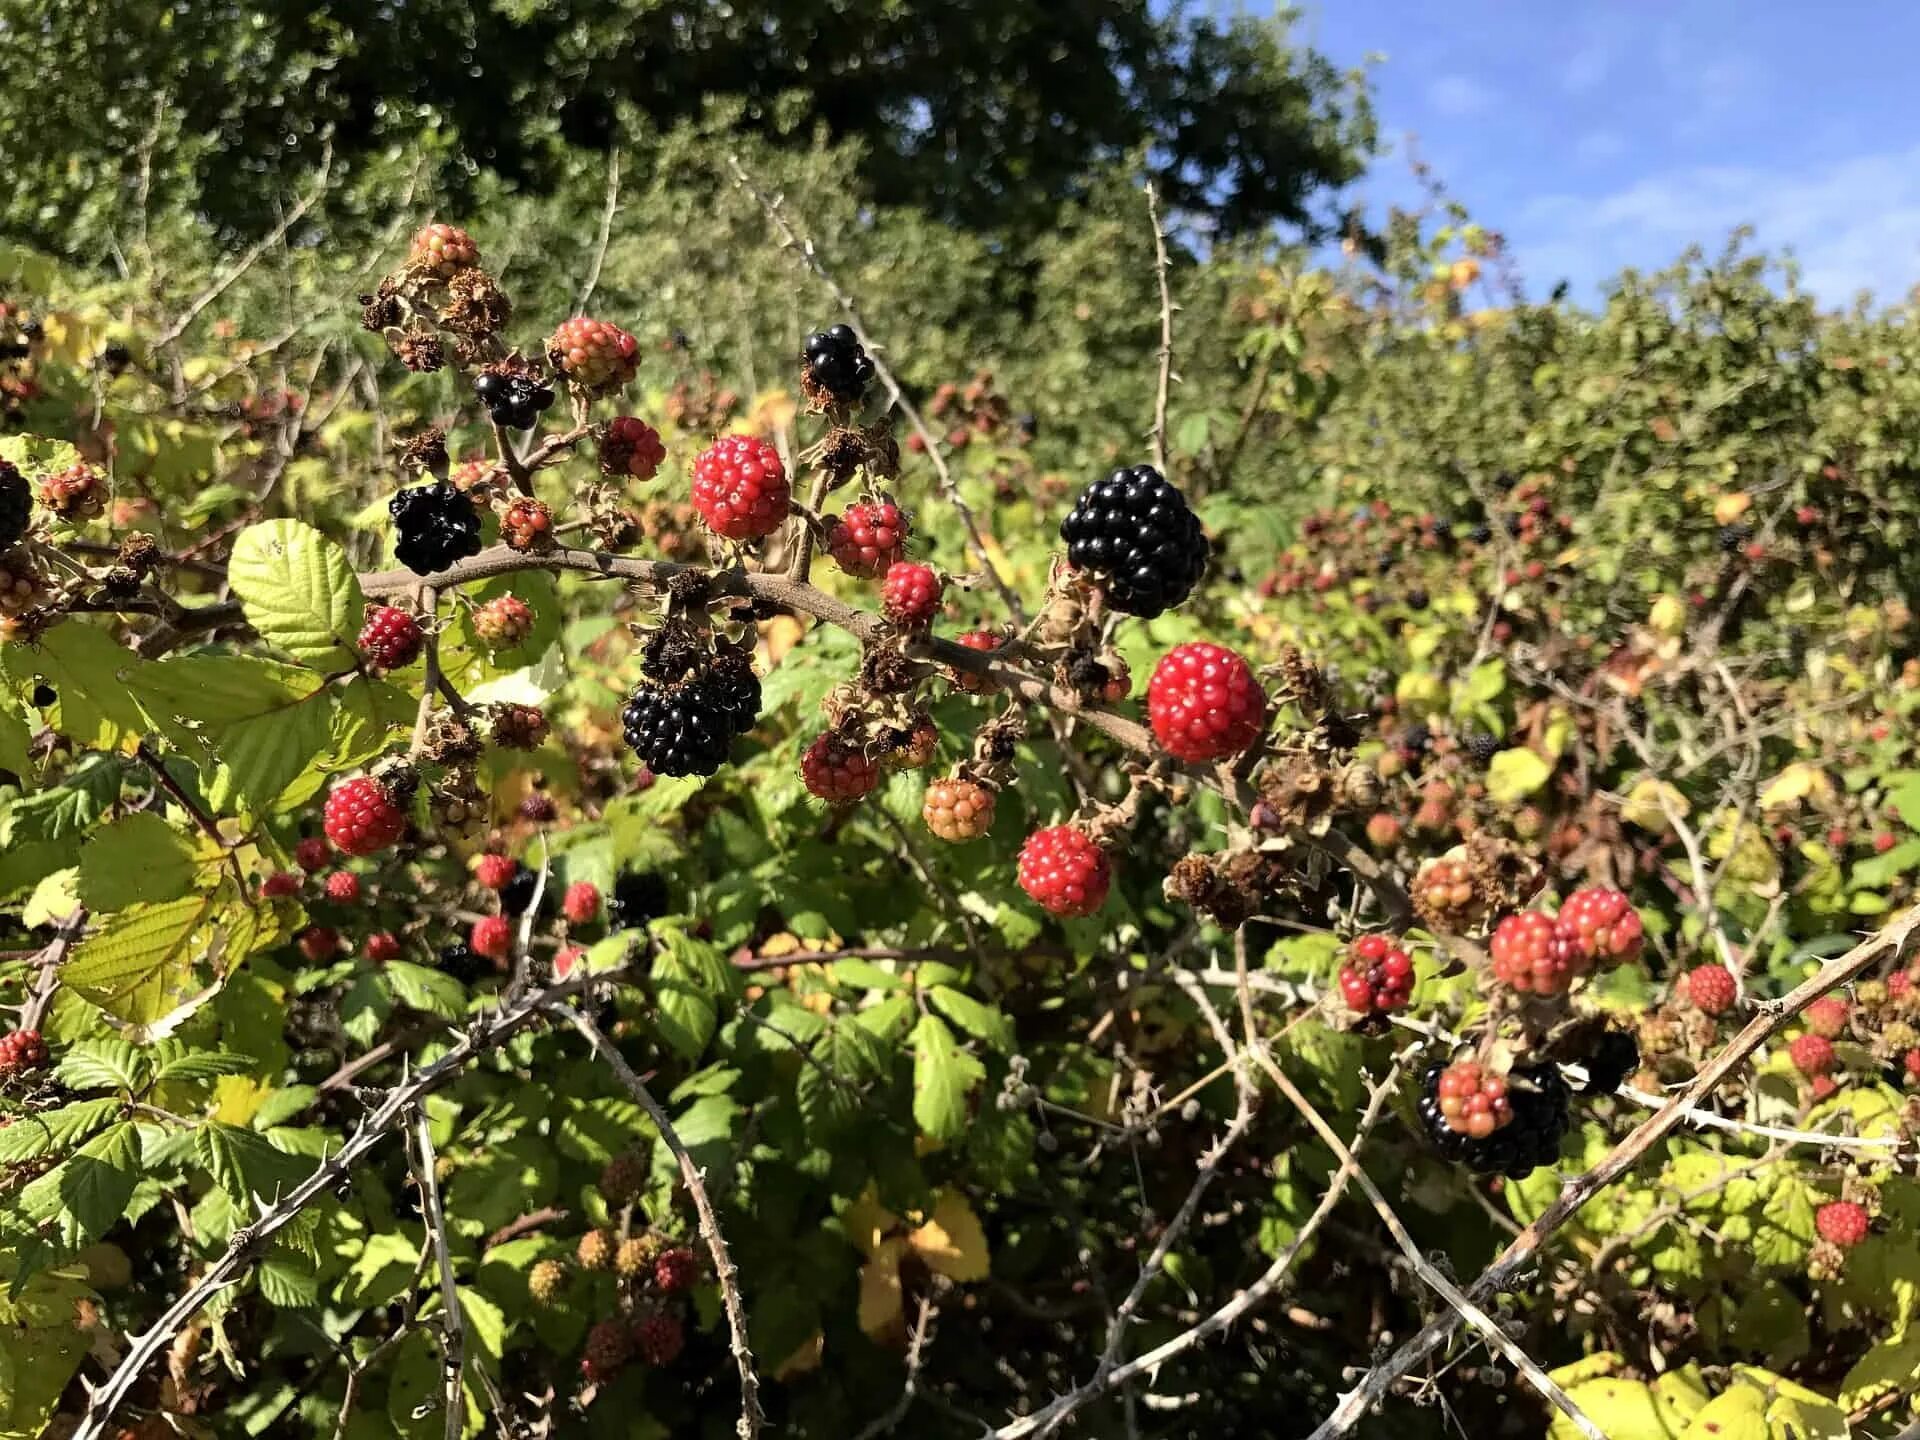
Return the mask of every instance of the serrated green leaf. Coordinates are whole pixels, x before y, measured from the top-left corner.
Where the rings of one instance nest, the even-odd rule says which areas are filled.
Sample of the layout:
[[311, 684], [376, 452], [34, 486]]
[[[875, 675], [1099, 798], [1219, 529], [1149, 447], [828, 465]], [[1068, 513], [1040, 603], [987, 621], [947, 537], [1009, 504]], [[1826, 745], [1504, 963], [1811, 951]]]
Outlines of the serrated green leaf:
[[89, 750], [116, 750], [127, 737], [143, 735], [148, 727], [130, 689], [150, 665], [118, 644], [107, 631], [92, 625], [71, 621], [47, 632], [34, 646], [12, 645], [0, 647], [0, 663], [18, 695], [27, 696], [42, 679], [57, 692], [55, 705], [43, 713], [50, 727]]
[[88, 1349], [92, 1336], [83, 1302], [94, 1298], [88, 1286], [71, 1274], [41, 1274], [22, 1279], [16, 1257], [0, 1253], [0, 1332], [6, 1335], [4, 1367], [0, 1367], [0, 1436], [7, 1440], [31, 1440], [42, 1433]]
[[859, 960], [833, 961], [829, 967], [829, 974], [835, 983], [859, 989], [881, 989], [903, 991], [911, 988], [907, 980], [870, 962]]
[[82, 760], [59, 785], [15, 799], [0, 817], [0, 844], [11, 847], [78, 839], [119, 796], [125, 766], [113, 757], [91, 756]]
[[364, 597], [347, 553], [314, 528], [292, 519], [277, 519], [249, 527], [236, 538], [228, 565], [228, 582], [241, 601], [249, 622], [267, 643], [302, 663], [327, 670], [347, 669], [356, 663], [354, 643], [363, 619]]
[[112, 1036], [81, 1039], [68, 1048], [55, 1072], [56, 1078], [69, 1088], [77, 1090], [108, 1088], [136, 1091], [143, 1090], [148, 1081], [149, 1067], [146, 1057], [125, 1040]]
[[322, 676], [312, 671], [242, 655], [173, 657], [154, 666], [142, 679], [139, 696], [153, 724], [207, 776], [206, 799], [218, 811], [231, 814], [240, 805], [261, 813], [332, 743], [333, 706]]
[[244, 1055], [223, 1050], [211, 1051], [190, 1048], [177, 1041], [168, 1040], [154, 1047], [154, 1083], [207, 1080], [227, 1075], [243, 1074], [253, 1069], [256, 1063]]
[[279, 1150], [266, 1137], [254, 1131], [210, 1120], [196, 1134], [196, 1157], [211, 1177], [237, 1203], [250, 1207], [255, 1196], [270, 1203], [287, 1193], [309, 1175], [314, 1167], [304, 1159]]
[[79, 944], [61, 971], [63, 985], [115, 1016], [136, 1023], [148, 1023], [172, 1011], [190, 996], [195, 967], [214, 937], [212, 919], [218, 908], [213, 895], [196, 895], [158, 905], [136, 905], [123, 911], [104, 928]]
[[6, 1126], [0, 1128], [0, 1164], [16, 1163], [69, 1149], [97, 1131], [119, 1112], [123, 1103], [118, 1095], [75, 1102], [54, 1109], [14, 1116]]
[[1003, 1012], [962, 992], [944, 985], [934, 987], [930, 992], [932, 1004], [969, 1034], [998, 1050], [1011, 1051], [1014, 1041], [1013, 1023]]
[[50, 1225], [60, 1247], [67, 1250], [97, 1239], [122, 1217], [139, 1179], [141, 1151], [138, 1129], [133, 1123], [123, 1121], [98, 1134], [51, 1171], [29, 1183], [18, 1195], [19, 1210], [41, 1227]]
[[466, 1011], [467, 994], [464, 986], [457, 978], [427, 966], [395, 961], [384, 965], [383, 971], [395, 997], [415, 1009], [449, 1019], [460, 1018]]
[[255, 1272], [261, 1297], [276, 1308], [310, 1308], [320, 1303], [318, 1277], [310, 1263], [286, 1254], [274, 1254], [262, 1261]]
[[953, 1034], [945, 1022], [930, 1013], [922, 1016], [914, 1029], [912, 1039], [914, 1054], [914, 1116], [923, 1133], [940, 1140], [958, 1139], [965, 1132], [969, 1110], [968, 1099], [973, 1087], [985, 1079], [985, 1067], [978, 1059], [958, 1046]]
[[180, 898], [192, 888], [198, 867], [195, 841], [154, 813], [142, 812], [124, 817], [91, 833], [82, 847], [77, 891], [79, 900], [97, 914], [109, 913], [137, 903], [160, 903]]

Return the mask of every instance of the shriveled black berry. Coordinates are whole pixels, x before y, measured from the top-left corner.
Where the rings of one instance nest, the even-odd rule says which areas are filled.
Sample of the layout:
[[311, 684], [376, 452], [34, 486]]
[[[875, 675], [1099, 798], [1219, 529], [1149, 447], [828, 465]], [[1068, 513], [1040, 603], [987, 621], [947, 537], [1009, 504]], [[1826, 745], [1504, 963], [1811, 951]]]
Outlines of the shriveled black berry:
[[1097, 578], [1115, 610], [1150, 619], [1185, 600], [1204, 571], [1210, 550], [1200, 523], [1182, 494], [1149, 465], [1120, 469], [1085, 488], [1059, 530], [1067, 544], [1069, 563]]
[[1718, 544], [1722, 552], [1731, 554], [1740, 550], [1751, 539], [1754, 532], [1750, 526], [1743, 523], [1726, 525], [1720, 528], [1717, 538]]
[[1500, 749], [1500, 740], [1490, 733], [1482, 731], [1470, 735], [1466, 742], [1466, 749], [1475, 761], [1483, 765], [1489, 763]]
[[1635, 1037], [1630, 1031], [1609, 1029], [1600, 1035], [1592, 1051], [1583, 1061], [1589, 1077], [1578, 1092], [1583, 1096], [1611, 1094], [1640, 1066], [1640, 1051]]
[[622, 713], [625, 740], [644, 764], [656, 773], [672, 776], [713, 774], [726, 762], [734, 739], [750, 730], [758, 717], [761, 695], [759, 680], [743, 652], [727, 650], [689, 677], [668, 682], [644, 681], [632, 692]]
[[1408, 607], [1417, 612], [1426, 610], [1430, 602], [1430, 597], [1427, 591], [1417, 588], [1406, 592], [1405, 601]]
[[669, 913], [672, 903], [669, 887], [662, 877], [653, 872], [625, 871], [616, 878], [606, 905], [608, 925], [614, 931], [643, 927], [648, 921]]
[[803, 360], [807, 375], [814, 385], [842, 403], [855, 404], [863, 397], [874, 376], [874, 366], [853, 329], [844, 323], [813, 334], [808, 339], [803, 350]]
[[4, 551], [20, 541], [25, 535], [31, 522], [33, 501], [30, 486], [18, 469], [8, 462], [0, 461], [0, 551]]
[[539, 880], [538, 871], [522, 865], [498, 892], [501, 913], [510, 917], [520, 917], [531, 907]]
[[1480, 1173], [1499, 1173], [1515, 1179], [1523, 1178], [1538, 1166], [1554, 1163], [1569, 1123], [1569, 1089], [1555, 1066], [1517, 1068], [1509, 1074], [1507, 1096], [1512, 1115], [1508, 1123], [1488, 1136], [1478, 1139], [1452, 1130], [1438, 1106], [1438, 1083], [1446, 1064], [1436, 1060], [1422, 1075], [1417, 1111], [1431, 1144], [1445, 1157]]
[[1489, 525], [1481, 523], [1471, 529], [1469, 538], [1476, 544], [1486, 544], [1491, 540], [1493, 531]]
[[390, 499], [389, 510], [396, 526], [395, 556], [413, 572], [422, 576], [440, 572], [480, 550], [480, 517], [470, 498], [443, 479], [430, 485], [401, 489]]

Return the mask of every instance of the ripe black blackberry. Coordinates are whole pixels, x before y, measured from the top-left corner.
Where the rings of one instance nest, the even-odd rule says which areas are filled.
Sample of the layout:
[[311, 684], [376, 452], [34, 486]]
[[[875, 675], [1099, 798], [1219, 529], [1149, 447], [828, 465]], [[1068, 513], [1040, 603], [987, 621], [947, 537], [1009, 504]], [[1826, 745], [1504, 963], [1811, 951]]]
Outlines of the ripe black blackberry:
[[1474, 526], [1469, 533], [1469, 537], [1474, 543], [1484, 545], [1490, 541], [1493, 533], [1491, 528], [1488, 524], [1482, 523]]
[[471, 500], [444, 479], [429, 485], [400, 489], [391, 499], [388, 507], [396, 528], [395, 556], [412, 571], [424, 576], [448, 569], [460, 560], [476, 554], [480, 548], [480, 517]]
[[1199, 522], [1182, 494], [1149, 465], [1119, 469], [1086, 487], [1059, 528], [1072, 566], [1098, 577], [1113, 608], [1143, 618], [1152, 618], [1185, 600], [1203, 573], [1209, 557], [1209, 546]]
[[1608, 1029], [1599, 1036], [1591, 1053], [1584, 1058], [1583, 1063], [1588, 1073], [1588, 1080], [1578, 1089], [1581, 1096], [1609, 1095], [1640, 1067], [1640, 1050], [1634, 1034], [1626, 1030]]
[[1742, 523], [1722, 526], [1718, 532], [1717, 538], [1718, 546], [1723, 553], [1732, 554], [1740, 550], [1751, 539], [1754, 532], [1751, 526]]
[[1553, 1065], [1515, 1069], [1508, 1077], [1507, 1099], [1512, 1109], [1509, 1122], [1480, 1140], [1452, 1130], [1440, 1110], [1437, 1095], [1438, 1081], [1447, 1064], [1438, 1060], [1429, 1065], [1422, 1077], [1417, 1108], [1422, 1125], [1435, 1148], [1445, 1157], [1480, 1173], [1500, 1173], [1514, 1179], [1523, 1178], [1538, 1166], [1554, 1163], [1569, 1123], [1569, 1089]]
[[1401, 749], [1411, 754], [1420, 754], [1429, 748], [1432, 737], [1430, 727], [1423, 721], [1408, 728], [1401, 739]]
[[0, 460], [0, 552], [7, 550], [24, 537], [31, 523], [33, 502], [31, 488], [23, 475], [10, 463]]
[[1417, 588], [1407, 592], [1405, 602], [1409, 608], [1417, 612], [1426, 610], [1430, 603], [1430, 597], [1427, 591]]
[[1483, 765], [1488, 764], [1500, 749], [1500, 740], [1489, 732], [1480, 731], [1468, 736], [1464, 746], [1476, 762]]
[[445, 945], [439, 952], [439, 968], [445, 973], [464, 984], [471, 984], [493, 969], [491, 964], [469, 948], [464, 942], [457, 941]]
[[717, 659], [710, 667], [682, 680], [665, 683], [643, 681], [631, 694], [622, 713], [625, 741], [653, 772], [667, 776], [712, 775], [726, 762], [734, 739], [753, 727], [759, 712], [760, 684], [744, 657]]
[[510, 430], [527, 430], [537, 425], [540, 414], [554, 403], [555, 395], [553, 390], [525, 372], [488, 370], [475, 377], [474, 391], [494, 423]]
[[852, 328], [844, 323], [809, 336], [803, 351], [805, 377], [814, 387], [843, 404], [856, 404], [864, 395], [874, 376], [874, 365]]
[[532, 904], [539, 881], [538, 871], [522, 865], [498, 892], [500, 910], [503, 915], [516, 918], [525, 914]]
[[611, 895], [605, 904], [609, 929], [618, 930], [641, 928], [650, 920], [669, 913], [672, 904], [671, 893], [665, 880], [656, 873], [648, 871], [625, 871], [616, 878]]

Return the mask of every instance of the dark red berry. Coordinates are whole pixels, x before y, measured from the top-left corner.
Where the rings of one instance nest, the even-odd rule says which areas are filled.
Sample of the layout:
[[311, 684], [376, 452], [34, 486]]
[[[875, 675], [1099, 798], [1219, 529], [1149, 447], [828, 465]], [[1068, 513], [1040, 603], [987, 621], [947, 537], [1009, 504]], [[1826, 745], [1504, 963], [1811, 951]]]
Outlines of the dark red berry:
[[1111, 879], [1109, 856], [1083, 830], [1068, 824], [1036, 830], [1024, 843], [1018, 861], [1018, 879], [1023, 890], [1046, 910], [1064, 917], [1084, 917], [1099, 911], [1107, 897]]

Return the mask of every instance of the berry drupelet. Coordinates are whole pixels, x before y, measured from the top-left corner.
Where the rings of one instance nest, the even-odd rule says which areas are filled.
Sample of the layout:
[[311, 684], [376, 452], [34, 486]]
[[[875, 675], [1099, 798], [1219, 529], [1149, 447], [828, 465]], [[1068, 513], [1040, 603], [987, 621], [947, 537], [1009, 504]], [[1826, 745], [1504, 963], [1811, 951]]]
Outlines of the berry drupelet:
[[439, 573], [480, 550], [480, 516], [469, 497], [444, 480], [428, 485], [400, 489], [388, 504], [396, 534], [394, 550], [397, 559], [416, 574], [424, 576]]
[[[1505, 1108], [1505, 1119], [1478, 1137], [1471, 1132], [1499, 1109], [1490, 1099], [1470, 1105], [1462, 1093], [1466, 1077], [1457, 1075], [1443, 1095], [1443, 1076], [1468, 1068], [1478, 1071], [1479, 1066], [1448, 1066], [1436, 1060], [1424, 1074], [1417, 1108], [1427, 1135], [1442, 1155], [1479, 1173], [1499, 1173], [1518, 1180], [1540, 1165], [1554, 1163], [1569, 1122], [1569, 1090], [1555, 1068], [1549, 1065], [1517, 1069], [1503, 1081], [1493, 1081], [1501, 1087], [1499, 1104]], [[1484, 1092], [1488, 1079], [1482, 1074], [1477, 1087]], [[1451, 1104], [1457, 1113], [1450, 1117], [1445, 1107]]]
[[726, 762], [734, 740], [749, 731], [758, 719], [761, 693], [759, 681], [744, 653], [727, 652], [687, 678], [668, 683], [644, 681], [632, 692], [622, 712], [624, 739], [644, 764], [657, 775], [713, 775]]
[[556, 392], [529, 372], [522, 370], [487, 369], [481, 372], [473, 382], [474, 391], [493, 423], [507, 430], [526, 431], [538, 424], [540, 415], [554, 403]]
[[1018, 880], [1025, 893], [1054, 915], [1071, 918], [1090, 916], [1104, 905], [1112, 879], [1108, 855], [1086, 832], [1072, 825], [1058, 825], [1035, 831], [1024, 843], [1018, 859]]
[[1059, 529], [1073, 567], [1096, 578], [1115, 610], [1150, 619], [1186, 600], [1205, 569], [1210, 550], [1199, 521], [1180, 492], [1149, 465], [1121, 469], [1085, 488]]
[[1338, 982], [1346, 1005], [1358, 1014], [1388, 1013], [1405, 1009], [1410, 999], [1414, 980], [1414, 970], [1410, 957], [1385, 935], [1371, 934], [1356, 939], [1349, 948], [1350, 959], [1339, 972]]

